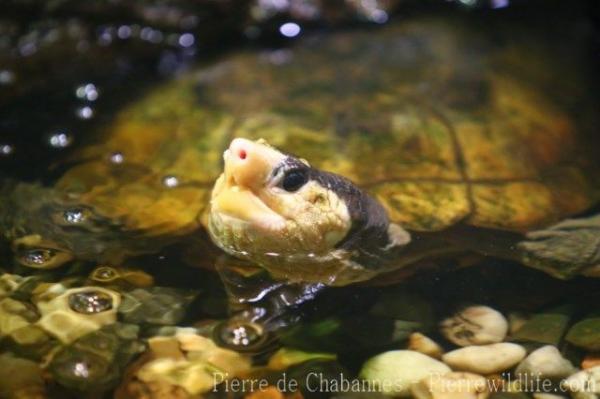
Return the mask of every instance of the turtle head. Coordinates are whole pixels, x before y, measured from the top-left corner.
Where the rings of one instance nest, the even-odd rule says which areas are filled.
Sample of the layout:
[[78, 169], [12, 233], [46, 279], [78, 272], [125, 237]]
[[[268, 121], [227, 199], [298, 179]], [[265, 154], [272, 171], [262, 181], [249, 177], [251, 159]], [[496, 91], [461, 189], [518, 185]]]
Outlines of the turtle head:
[[280, 255], [291, 255], [313, 253], [321, 254], [331, 250], [346, 236], [352, 225], [351, 216], [345, 201], [318, 178], [321, 172], [311, 167], [306, 161], [281, 152], [267, 144], [264, 140], [253, 141], [238, 138], [233, 140], [224, 154], [224, 171], [215, 184], [212, 194], [209, 221], [209, 230], [214, 241], [227, 252], [236, 255], [260, 253], [270, 253]]

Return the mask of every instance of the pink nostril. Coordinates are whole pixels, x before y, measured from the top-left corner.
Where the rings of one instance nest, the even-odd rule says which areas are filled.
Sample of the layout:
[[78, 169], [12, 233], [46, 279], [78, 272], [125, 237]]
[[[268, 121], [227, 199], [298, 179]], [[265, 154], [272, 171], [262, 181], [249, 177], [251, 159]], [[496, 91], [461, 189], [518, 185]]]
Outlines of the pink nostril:
[[239, 150], [238, 154], [239, 158], [243, 160], [246, 159], [247, 155], [246, 151], [242, 149], [240, 150]]

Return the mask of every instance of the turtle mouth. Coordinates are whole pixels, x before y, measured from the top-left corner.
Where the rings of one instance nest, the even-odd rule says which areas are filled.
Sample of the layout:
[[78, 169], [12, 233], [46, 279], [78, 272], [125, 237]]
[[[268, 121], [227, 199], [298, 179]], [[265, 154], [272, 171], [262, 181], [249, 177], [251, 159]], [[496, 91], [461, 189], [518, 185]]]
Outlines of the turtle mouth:
[[259, 142], [254, 142], [243, 139], [234, 139], [229, 148], [224, 154], [224, 172], [217, 181], [213, 190], [211, 201], [211, 214], [226, 216], [230, 223], [235, 222], [250, 225], [264, 230], [275, 231], [283, 229], [286, 224], [286, 219], [268, 206], [261, 198], [261, 192], [264, 196], [268, 179], [273, 169], [280, 161], [283, 155], [277, 151]]

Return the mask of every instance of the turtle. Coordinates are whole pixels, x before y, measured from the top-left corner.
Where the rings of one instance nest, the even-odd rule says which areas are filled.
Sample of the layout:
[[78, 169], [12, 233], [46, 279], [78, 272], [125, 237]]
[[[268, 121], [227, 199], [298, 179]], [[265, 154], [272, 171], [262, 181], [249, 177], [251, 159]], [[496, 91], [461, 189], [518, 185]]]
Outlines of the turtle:
[[52, 188], [22, 183], [5, 183], [1, 226], [20, 265], [52, 269], [75, 259], [92, 260], [106, 265], [117, 264], [129, 256], [155, 252], [172, 242], [192, 237], [202, 262], [212, 265], [224, 253], [267, 270], [275, 282], [307, 284], [297, 298], [311, 297], [314, 287], [341, 286], [367, 281], [401, 269], [417, 273], [420, 260], [472, 252], [514, 260], [560, 278], [600, 275], [600, 217], [593, 212], [600, 199], [600, 184], [593, 119], [573, 114], [586, 115], [586, 74], [578, 69], [576, 45], [556, 46], [553, 52], [535, 38], [491, 26], [478, 28], [450, 18], [427, 17], [390, 25], [374, 30], [354, 30], [309, 36], [288, 48], [267, 51], [239, 50], [161, 84], [116, 114], [111, 122], [100, 127], [99, 139], [77, 150]]

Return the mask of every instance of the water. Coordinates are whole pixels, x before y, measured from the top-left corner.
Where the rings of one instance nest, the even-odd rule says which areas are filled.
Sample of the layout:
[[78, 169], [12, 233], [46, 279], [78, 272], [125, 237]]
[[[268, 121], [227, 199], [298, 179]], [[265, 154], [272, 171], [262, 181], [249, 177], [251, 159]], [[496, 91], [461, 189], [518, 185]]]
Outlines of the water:
[[[494, 230], [472, 236], [450, 229], [448, 235], [467, 250], [410, 261], [400, 272], [361, 274], [361, 284], [324, 287], [337, 282], [335, 257], [315, 267], [307, 255], [300, 264], [279, 260], [287, 242], [273, 238], [263, 260], [277, 265], [271, 272], [297, 280], [293, 285], [273, 281], [264, 270], [226, 256], [210, 242], [205, 227], [211, 188], [223, 168], [221, 155], [233, 137], [261, 138], [320, 167], [341, 173], [369, 190], [418, 243], [461, 219], [477, 226], [509, 228], [542, 227], [563, 215], [587, 217], [598, 212], [594, 72], [597, 29], [585, 5], [518, 1], [505, 2], [349, 3], [345, 12], [304, 1], [261, 1], [247, 7], [143, 4], [136, 8], [109, 6], [98, 15], [75, 6], [55, 10], [30, 25], [26, 12], [43, 4], [5, 6], [15, 20], [0, 19], [0, 131], [0, 229], [5, 237], [0, 252], [0, 397], [98, 398], [185, 397], [243, 397], [253, 390], [266, 394], [287, 388], [286, 397], [355, 397], [345, 380], [369, 397], [380, 393], [366, 392], [371, 375], [365, 361], [390, 350], [417, 349], [433, 357], [458, 347], [438, 324], [469, 305], [487, 305], [508, 319], [508, 340], [531, 350], [552, 344], [576, 367], [593, 364], [600, 349], [600, 280], [579, 275], [565, 281], [520, 263], [514, 235]], [[514, 364], [487, 374], [502, 374], [506, 381], [518, 375]], [[413, 359], [407, 364], [383, 364], [385, 372], [415, 367]], [[460, 337], [475, 340], [480, 334], [469, 329], [477, 321], [465, 326]], [[416, 332], [431, 338], [440, 347], [425, 348]], [[10, 368], [20, 370], [22, 381], [5, 375]], [[547, 378], [557, 390], [562, 376]]]

